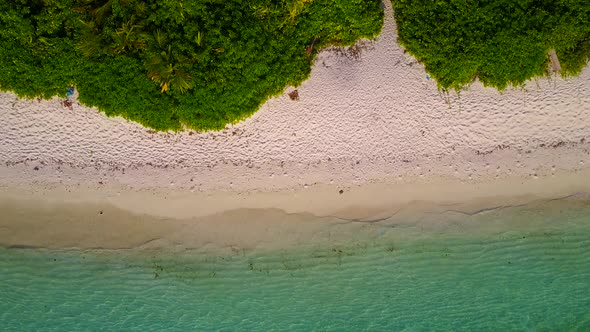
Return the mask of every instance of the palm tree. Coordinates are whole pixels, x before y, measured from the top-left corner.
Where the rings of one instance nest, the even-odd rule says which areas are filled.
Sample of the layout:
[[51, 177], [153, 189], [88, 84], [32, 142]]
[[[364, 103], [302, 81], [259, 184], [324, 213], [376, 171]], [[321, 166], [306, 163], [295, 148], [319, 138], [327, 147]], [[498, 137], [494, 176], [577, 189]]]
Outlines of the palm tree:
[[156, 56], [149, 60], [145, 67], [149, 70], [147, 75], [154, 81], [160, 84], [161, 90], [162, 92], [166, 92], [173, 86], [177, 87], [182, 93], [192, 88], [192, 86], [190, 82], [191, 76], [175, 64], [166, 62], [162, 57]]
[[144, 25], [142, 21], [137, 22], [136, 17], [145, 17], [147, 13], [147, 6], [145, 2], [140, 2], [136, 4], [133, 15], [112, 33], [110, 29], [106, 29], [107, 22], [112, 13], [114, 6], [128, 6], [133, 2], [130, 0], [79, 0], [80, 5], [73, 10], [83, 15], [80, 20], [84, 33], [79, 39], [77, 43], [77, 47], [86, 57], [90, 57], [106, 53], [112, 53], [117, 54], [138, 49], [144, 49], [147, 45], [146, 40], [148, 37], [142, 29]]
[[99, 25], [103, 24], [106, 18], [111, 14], [112, 10], [112, 8], [113, 0], [108, 0], [106, 3], [99, 7], [92, 10], [91, 13], [95, 18], [95, 20]]
[[105, 49], [105, 43], [103, 34], [96, 28], [94, 22], [85, 22], [80, 20], [84, 27], [86, 31], [77, 41], [76, 46], [82, 53], [87, 58], [93, 57], [98, 55], [104, 53]]
[[122, 53], [127, 50], [128, 51], [135, 49], [143, 49], [147, 46], [146, 42], [147, 34], [142, 31], [143, 26], [135, 23], [135, 17], [131, 16], [130, 20], [122, 24], [122, 26], [116, 30], [112, 47], [112, 52], [116, 54]]
[[[160, 84], [161, 90], [162, 92], [166, 92], [173, 86], [184, 92], [192, 88], [191, 77], [181, 66], [186, 60], [186, 58], [173, 55], [170, 44], [167, 50], [163, 50], [160, 54], [153, 57], [148, 60], [145, 65], [148, 70], [148, 76], [154, 81]], [[157, 44], [158, 42], [158, 37], [163, 37], [158, 31], [155, 37]], [[159, 40], [164, 42], [163, 38]]]

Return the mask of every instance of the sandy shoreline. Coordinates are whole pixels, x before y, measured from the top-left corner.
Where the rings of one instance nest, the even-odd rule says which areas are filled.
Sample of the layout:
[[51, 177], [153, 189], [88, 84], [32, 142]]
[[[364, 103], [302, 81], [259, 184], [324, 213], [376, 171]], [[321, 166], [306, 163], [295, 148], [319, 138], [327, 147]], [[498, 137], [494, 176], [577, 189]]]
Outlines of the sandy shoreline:
[[86, 249], [199, 249], [218, 252], [237, 250], [268, 249], [286, 249], [294, 246], [333, 243], [347, 243], [372, 238], [378, 228], [400, 224], [418, 224], [429, 227], [452, 220], [463, 223], [491, 211], [496, 212], [533, 204], [542, 205], [549, 201], [574, 199], [583, 203], [590, 202], [589, 170], [532, 179], [512, 178], [487, 182], [467, 183], [446, 179], [394, 184], [375, 183], [352, 188], [341, 195], [328, 185], [288, 192], [256, 192], [244, 193], [232, 192], [198, 193], [120, 191], [114, 195], [70, 189], [64, 190], [54, 189], [34, 192], [20, 188], [7, 188], [0, 196], [0, 231], [0, 245], [7, 247], [75, 248]]
[[[318, 56], [310, 78], [299, 89], [300, 101], [293, 101], [285, 94], [269, 100], [253, 117], [219, 132], [157, 133], [120, 118], [109, 118], [95, 110], [75, 104], [73, 108], [64, 108], [59, 99], [36, 101], [20, 100], [12, 93], [0, 93], [0, 208], [0, 244], [9, 246], [78, 247], [196, 246], [214, 243], [247, 247], [262, 243], [296, 242], [312, 236], [331, 222], [378, 219], [391, 216], [403, 206], [419, 210], [422, 203], [431, 208], [451, 206], [463, 212], [590, 192], [590, 67], [577, 78], [566, 80], [555, 77], [530, 81], [525, 87], [499, 92], [476, 83], [460, 94], [441, 95], [433, 81], [426, 78], [425, 69], [399, 47], [390, 5], [387, 1], [384, 31], [376, 41], [368, 42], [358, 58], [326, 49]], [[192, 231], [204, 235], [193, 239], [188, 220], [202, 220]], [[311, 215], [325, 218], [325, 224], [308, 223]], [[278, 226], [269, 220], [282, 219]]]

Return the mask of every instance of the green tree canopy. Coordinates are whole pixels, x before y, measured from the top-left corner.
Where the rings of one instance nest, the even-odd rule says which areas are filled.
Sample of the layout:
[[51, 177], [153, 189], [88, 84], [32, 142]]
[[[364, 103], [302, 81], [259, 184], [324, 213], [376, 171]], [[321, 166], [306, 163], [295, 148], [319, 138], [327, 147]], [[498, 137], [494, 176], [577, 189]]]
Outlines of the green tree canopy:
[[109, 115], [119, 115], [158, 130], [178, 130], [184, 125], [197, 130], [218, 129], [252, 115], [267, 98], [280, 92], [288, 85], [298, 85], [308, 77], [315, 52], [308, 55], [305, 50], [316, 40], [315, 49], [328, 45], [348, 45], [363, 37], [374, 37], [381, 30], [383, 13], [378, 0], [92, 0], [0, 0], [0, 80], [0, 89], [13, 91], [24, 97], [41, 97], [64, 96], [70, 83], [79, 90], [79, 100], [89, 106], [95, 106]]
[[510, 85], [520, 85], [532, 77], [546, 74], [549, 60], [547, 54], [550, 49], [555, 49], [562, 67], [562, 76], [578, 75], [586, 64], [590, 55], [590, 3], [586, 0], [556, 0], [552, 1], [534, 0], [392, 0], [394, 6], [400, 41], [413, 56], [426, 65], [426, 69], [437, 81], [440, 87], [446, 89], [452, 88], [459, 89], [477, 78], [486, 85], [502, 89]]

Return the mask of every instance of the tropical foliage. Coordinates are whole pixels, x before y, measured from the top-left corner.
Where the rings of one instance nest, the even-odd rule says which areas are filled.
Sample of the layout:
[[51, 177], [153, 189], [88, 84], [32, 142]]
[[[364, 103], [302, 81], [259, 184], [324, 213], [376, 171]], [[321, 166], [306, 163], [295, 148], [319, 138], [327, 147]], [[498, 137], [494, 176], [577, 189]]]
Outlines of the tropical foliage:
[[590, 3], [586, 0], [555, 0], [551, 1], [521, 0], [393, 0], [400, 41], [412, 55], [425, 64], [427, 70], [437, 81], [440, 87], [446, 89], [452, 88], [459, 89], [477, 78], [486, 85], [503, 89], [509, 85], [519, 86], [532, 77], [546, 75], [549, 62], [548, 53], [549, 49], [555, 49], [561, 64], [562, 75], [567, 76], [579, 74], [590, 58]]
[[0, 89], [13, 91], [24, 97], [40, 97], [64, 96], [70, 84], [74, 84], [79, 92], [79, 100], [87, 105], [97, 107], [108, 115], [119, 115], [159, 130], [178, 130], [185, 126], [199, 130], [218, 129], [249, 116], [269, 97], [281, 92], [286, 85], [297, 85], [307, 78], [316, 50], [329, 44], [348, 45], [363, 37], [372, 37], [379, 33], [383, 15], [379, 0], [0, 0], [0, 80]]

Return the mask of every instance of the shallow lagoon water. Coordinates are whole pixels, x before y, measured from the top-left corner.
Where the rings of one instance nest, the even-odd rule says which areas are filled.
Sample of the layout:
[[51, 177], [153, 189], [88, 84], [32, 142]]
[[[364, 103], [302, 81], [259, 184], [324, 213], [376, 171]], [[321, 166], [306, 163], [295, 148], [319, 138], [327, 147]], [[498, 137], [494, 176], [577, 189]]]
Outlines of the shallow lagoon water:
[[184, 330], [265, 331], [275, 330], [368, 331], [447, 331], [451, 330], [508, 331], [590, 331], [590, 206], [586, 202], [565, 200], [515, 208], [500, 209], [473, 215], [430, 215], [429, 219], [440, 223], [393, 223], [386, 221], [367, 225], [376, 236], [354, 238], [348, 243], [311, 243], [292, 248], [265, 250], [237, 250], [214, 254], [198, 250], [175, 251], [149, 250], [92, 251], [27, 249], [0, 249], [0, 319], [3, 329], [12, 331], [151, 330]]

